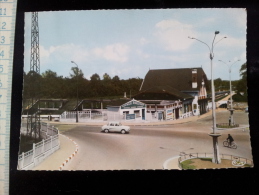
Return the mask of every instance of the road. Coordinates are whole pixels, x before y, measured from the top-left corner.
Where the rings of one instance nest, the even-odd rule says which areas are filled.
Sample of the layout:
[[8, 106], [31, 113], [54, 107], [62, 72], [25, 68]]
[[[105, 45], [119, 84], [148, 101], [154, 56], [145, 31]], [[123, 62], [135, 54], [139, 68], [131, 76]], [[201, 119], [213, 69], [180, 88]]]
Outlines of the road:
[[[131, 130], [130, 134], [108, 133], [108, 134], [100, 132], [100, 127], [96, 126], [79, 125], [69, 130], [63, 132], [63, 134], [76, 141], [79, 146], [79, 153], [63, 170], [136, 170], [157, 169], [161, 169], [164, 162], [171, 157], [178, 156], [180, 152], [191, 153], [212, 153], [212, 138], [207, 134], [211, 132], [211, 116], [194, 122], [179, 124], [159, 126], [131, 126]], [[220, 153], [236, 155], [247, 158], [252, 159], [250, 143], [250, 136], [248, 131], [236, 130], [221, 130], [222, 135], [219, 139], [219, 147]], [[237, 150], [223, 147], [222, 142], [226, 139], [228, 132], [232, 135], [238, 145]], [[247, 114], [243, 112], [235, 112], [234, 115], [236, 123], [243, 125], [248, 124]], [[217, 113], [217, 122], [220, 123], [228, 121], [229, 112], [225, 111]]]

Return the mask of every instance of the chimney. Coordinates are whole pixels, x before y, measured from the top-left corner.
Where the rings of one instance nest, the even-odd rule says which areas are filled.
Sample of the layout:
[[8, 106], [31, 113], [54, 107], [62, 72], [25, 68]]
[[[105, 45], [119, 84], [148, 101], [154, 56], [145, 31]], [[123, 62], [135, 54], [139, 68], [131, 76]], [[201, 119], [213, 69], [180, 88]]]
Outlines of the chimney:
[[197, 88], [197, 69], [192, 69], [192, 88]]

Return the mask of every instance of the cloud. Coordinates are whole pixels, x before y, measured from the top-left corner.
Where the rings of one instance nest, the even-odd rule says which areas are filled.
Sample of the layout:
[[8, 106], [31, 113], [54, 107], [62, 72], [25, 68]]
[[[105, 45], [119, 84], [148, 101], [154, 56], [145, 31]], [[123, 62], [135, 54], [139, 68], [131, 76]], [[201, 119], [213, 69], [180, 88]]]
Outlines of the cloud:
[[182, 23], [176, 20], [164, 20], [156, 24], [156, 30], [157, 30], [154, 34], [160, 42], [164, 45], [166, 50], [173, 51], [180, 51], [188, 49], [191, 45], [192, 43], [188, 38], [189, 35], [195, 36], [196, 33], [194, 31], [192, 25]]
[[246, 46], [246, 40], [244, 39], [235, 38], [227, 35], [226, 37], [227, 37], [224, 41], [222, 40], [223, 41], [219, 43], [221, 44], [216, 45], [219, 46], [229, 47], [238, 48], [244, 48], [245, 50]]
[[83, 47], [78, 45], [72, 44], [63, 44], [65, 45], [53, 46], [48, 47], [50, 48], [45, 48], [45, 47], [40, 45], [40, 57], [45, 58], [47, 58], [51, 56], [55, 56], [57, 58], [63, 58], [64, 56], [68, 56], [72, 58], [75, 58], [80, 60], [85, 58], [90, 55], [86, 48]]
[[244, 52], [240, 55], [240, 60], [244, 62], [246, 62], [246, 51]]
[[140, 44], [143, 45], [148, 44], [150, 42], [148, 40], [142, 37], [140, 40]]
[[92, 52], [96, 57], [103, 58], [110, 61], [122, 62], [126, 62], [128, 59], [128, 54], [130, 50], [129, 46], [125, 45], [127, 44], [120, 43], [116, 43], [116, 44], [109, 45], [102, 48], [98, 47], [93, 49]]
[[224, 12], [224, 16], [227, 17], [232, 18], [234, 23], [239, 27], [243, 29], [246, 27], [247, 21], [247, 13], [246, 9], [242, 8], [237, 8], [233, 9], [229, 8], [231, 9], [225, 9]]
[[149, 58], [150, 56], [150, 55], [146, 53], [141, 50], [136, 50], [137, 54], [142, 58]]

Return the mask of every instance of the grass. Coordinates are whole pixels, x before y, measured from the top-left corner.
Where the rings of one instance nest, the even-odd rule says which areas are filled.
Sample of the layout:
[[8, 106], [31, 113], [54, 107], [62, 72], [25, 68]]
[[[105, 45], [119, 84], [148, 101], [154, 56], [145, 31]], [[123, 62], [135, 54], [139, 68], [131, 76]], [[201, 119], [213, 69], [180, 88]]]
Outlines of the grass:
[[253, 167], [252, 165], [248, 164], [246, 164], [242, 166], [235, 166], [232, 164], [232, 160], [228, 159], [221, 159], [221, 163], [218, 164], [212, 163], [212, 158], [208, 158], [206, 157], [204, 158], [194, 158], [186, 160], [180, 163], [181, 166], [183, 170], [190, 169], [201, 169], [208, 168], [206, 169], [215, 168], [238, 168], [247, 167], [245, 168]]
[[190, 164], [195, 163], [190, 159], [182, 162], [181, 161], [181, 165], [182, 169], [196, 169], [196, 166]]
[[[195, 163], [190, 159], [182, 162], [181, 161], [181, 165], [182, 169], [196, 169], [196, 166], [191, 164]], [[205, 161], [210, 161], [211, 163], [212, 159], [213, 158], [199, 158], [200, 160]]]

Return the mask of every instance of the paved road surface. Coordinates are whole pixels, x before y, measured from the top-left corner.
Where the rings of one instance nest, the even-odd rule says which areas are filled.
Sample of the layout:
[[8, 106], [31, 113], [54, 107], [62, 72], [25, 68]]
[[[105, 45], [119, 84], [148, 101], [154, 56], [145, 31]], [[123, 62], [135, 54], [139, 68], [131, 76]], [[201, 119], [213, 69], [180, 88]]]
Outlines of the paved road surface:
[[[168, 159], [174, 156], [178, 156], [180, 152], [187, 152], [212, 153], [212, 138], [207, 134], [211, 132], [211, 117], [207, 117], [194, 122], [190, 122], [182, 124], [159, 126], [142, 126], [131, 127], [131, 133], [125, 135], [114, 133], [105, 134], [100, 132], [100, 127], [94, 126], [81, 125], [63, 133], [77, 142], [80, 148], [79, 154], [73, 160], [65, 169], [70, 170], [113, 170], [152, 169], [161, 169], [164, 162]], [[237, 155], [251, 159], [250, 135], [248, 131], [234, 130], [224, 130], [219, 140], [220, 153]], [[238, 146], [237, 150], [223, 147], [222, 143], [226, 138], [228, 133], [232, 134]], [[247, 114], [243, 112], [235, 112], [234, 116], [237, 123], [242, 124], [248, 124]], [[217, 122], [219, 123], [226, 122], [227, 124], [229, 112], [225, 110], [217, 113]]]

